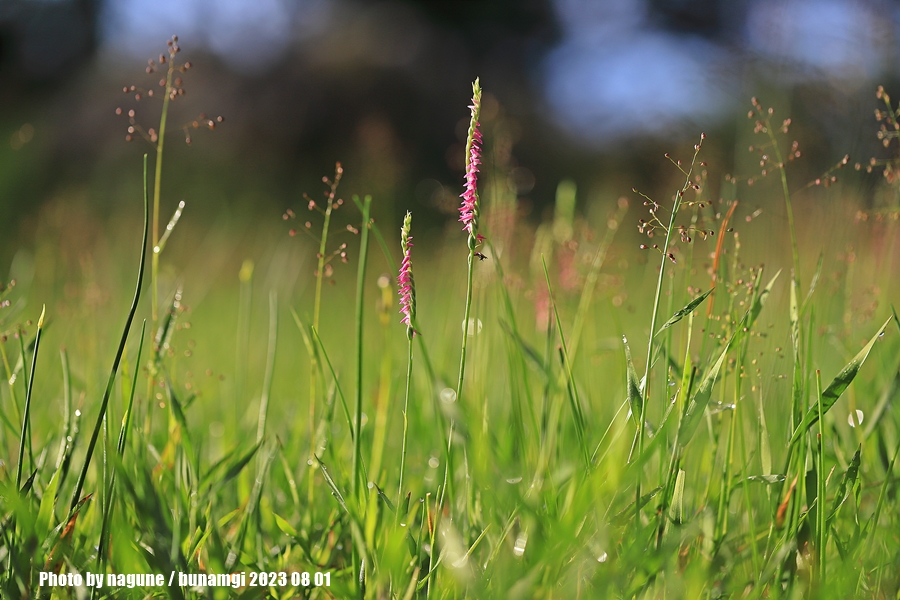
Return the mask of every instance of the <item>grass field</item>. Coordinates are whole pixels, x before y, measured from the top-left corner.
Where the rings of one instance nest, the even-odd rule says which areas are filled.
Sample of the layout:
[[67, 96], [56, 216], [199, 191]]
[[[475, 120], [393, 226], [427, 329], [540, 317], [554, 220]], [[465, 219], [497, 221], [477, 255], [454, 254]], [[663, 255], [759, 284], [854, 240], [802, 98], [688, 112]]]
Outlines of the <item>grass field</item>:
[[[752, 172], [733, 174], [701, 145], [676, 149], [658, 165], [672, 192], [661, 199], [622, 189], [622, 197], [588, 199], [569, 181], [559, 183], [553, 216], [536, 228], [518, 215], [490, 121], [477, 136], [477, 88], [467, 158], [470, 168], [460, 222], [419, 232], [414, 214], [400, 234], [400, 222], [372, 222], [368, 214], [379, 199], [345, 197], [339, 168], [309, 200], [292, 199], [283, 219], [253, 223], [235, 240], [243, 215], [190, 215], [165, 227], [174, 206], [160, 206], [162, 134], [144, 165], [144, 201], [138, 193], [112, 222], [81, 234], [68, 229], [81, 218], [77, 206], [58, 201], [42, 218], [37, 245], [18, 254], [0, 298], [4, 383], [0, 388], [0, 591], [3, 598], [843, 598], [896, 598], [900, 592], [900, 502], [894, 465], [900, 446], [900, 420], [894, 407], [900, 381], [900, 261], [896, 118], [887, 95], [879, 92], [886, 158], [844, 160], [812, 182], [797, 180], [791, 166], [803, 159], [783, 118], [754, 100], [750, 110]], [[884, 172], [870, 199], [858, 191]]]

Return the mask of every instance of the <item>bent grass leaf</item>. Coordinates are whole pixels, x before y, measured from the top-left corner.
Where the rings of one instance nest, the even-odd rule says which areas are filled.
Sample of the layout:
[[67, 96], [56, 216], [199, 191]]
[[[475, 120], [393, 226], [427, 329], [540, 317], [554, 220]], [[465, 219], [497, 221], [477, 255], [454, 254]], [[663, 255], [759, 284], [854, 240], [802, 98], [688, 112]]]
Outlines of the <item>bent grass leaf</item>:
[[[822, 403], [821, 410], [822, 415], [829, 411], [854, 379], [867, 358], [875, 343], [884, 331], [893, 318], [892, 316], [884, 323], [866, 345], [840, 372], [823, 392], [820, 401]], [[819, 404], [814, 404], [806, 413], [792, 435], [790, 443], [795, 443], [819, 418]]]
[[[253, 446], [250, 450], [233, 462], [229, 464], [228, 468], [221, 480], [214, 485], [215, 489], [218, 490], [228, 482], [237, 477], [246, 466], [261, 447], [262, 441], [260, 441]], [[212, 474], [213, 470], [209, 473]]]
[[657, 332], [658, 336], [661, 332], [675, 324], [694, 311], [715, 289], [715, 286], [694, 299], [682, 308], [674, 313], [671, 318], [668, 319]]
[[830, 514], [827, 517], [826, 521], [829, 526], [837, 515], [838, 511], [849, 496], [849, 493], [857, 482], [861, 460], [861, 446], [859, 446], [851, 460], [849, 465], [842, 478], [837, 492], [834, 498]]
[[277, 526], [283, 533], [294, 538], [298, 538], [299, 534], [295, 528], [285, 519], [276, 513], [272, 513], [274, 517]]
[[627, 372], [626, 375], [626, 392], [632, 415], [637, 428], [641, 425], [639, 423], [642, 411], [643, 400], [635, 369], [633, 363], [629, 345], [626, 338], [623, 335], [623, 342], [625, 351]]
[[724, 347], [720, 356], [707, 372], [687, 406], [679, 428], [677, 439], [683, 448], [690, 440], [710, 399], [712, 391], [734, 338], [732, 337]]
[[352, 517], [352, 515], [344, 499], [335, 482], [328, 471], [328, 469], [324, 462], [316, 455], [315, 457], [317, 462], [328, 485], [331, 489], [333, 495], [344, 510]]

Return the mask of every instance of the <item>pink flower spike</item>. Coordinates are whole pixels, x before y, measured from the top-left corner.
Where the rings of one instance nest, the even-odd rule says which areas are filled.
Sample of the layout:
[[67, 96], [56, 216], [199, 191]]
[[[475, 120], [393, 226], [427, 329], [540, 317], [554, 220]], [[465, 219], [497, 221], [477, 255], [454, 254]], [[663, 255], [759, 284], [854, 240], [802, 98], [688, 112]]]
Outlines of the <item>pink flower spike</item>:
[[403, 252], [403, 257], [398, 278], [398, 291], [401, 309], [399, 313], [404, 315], [401, 323], [407, 325], [407, 335], [410, 340], [417, 333], [413, 327], [415, 321], [416, 307], [415, 285], [413, 279], [411, 258], [412, 238], [409, 234], [411, 226], [411, 213], [407, 212], [401, 232], [401, 244]]
[[478, 221], [478, 199], [477, 182], [481, 157], [481, 148], [483, 141], [479, 122], [481, 103], [481, 93], [480, 82], [477, 78], [473, 84], [473, 96], [472, 103], [469, 107], [471, 111], [471, 117], [466, 149], [466, 161], [465, 190], [460, 196], [462, 200], [459, 221], [464, 224], [463, 229], [469, 232], [470, 237], [477, 237]]

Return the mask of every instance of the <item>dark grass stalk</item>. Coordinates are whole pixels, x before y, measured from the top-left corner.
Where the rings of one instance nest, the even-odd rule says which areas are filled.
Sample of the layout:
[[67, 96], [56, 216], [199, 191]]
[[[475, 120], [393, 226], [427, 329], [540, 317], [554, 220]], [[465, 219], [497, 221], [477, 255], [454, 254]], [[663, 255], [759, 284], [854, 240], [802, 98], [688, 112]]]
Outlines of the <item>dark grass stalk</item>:
[[[27, 433], [30, 427], [31, 405], [32, 393], [40, 340], [45, 316], [45, 307], [44, 307], [38, 322], [35, 344], [32, 360], [31, 376], [29, 377], [27, 386], [18, 453], [15, 486], [15, 492], [22, 495], [26, 493], [22, 488], [22, 477]], [[13, 550], [15, 546], [16, 530], [15, 520], [13, 516], [10, 520], [8, 528], [10, 539], [8, 543], [9, 553], [7, 557], [8, 562], [7, 581], [12, 587], [15, 558]], [[33, 458], [31, 464], [33, 465]]]
[[141, 248], [141, 254], [135, 292], [108, 380], [104, 395], [101, 401], [99, 414], [87, 448], [85, 460], [73, 493], [69, 511], [73, 513], [78, 504], [96, 444], [106, 411], [120, 362], [123, 355], [129, 332], [137, 307], [141, 291], [146, 262], [146, 252], [149, 224], [149, 208], [147, 188], [147, 156], [145, 153], [143, 162], [144, 168], [144, 227]]
[[[28, 390], [29, 374], [27, 366], [27, 352], [24, 337], [25, 332], [20, 330], [18, 337], [22, 365], [23, 385], [27, 394]], [[34, 462], [32, 439], [31, 424], [29, 419], [27, 424], [27, 428], [24, 432], [28, 454], [29, 463], [33, 468]]]
[[[691, 179], [698, 154], [706, 134], [701, 134], [700, 142], [694, 146], [694, 152], [689, 169], [685, 171], [679, 167], [685, 175], [685, 182], [681, 189], [676, 193], [662, 249], [659, 271], [651, 315], [650, 330], [644, 375], [640, 416], [637, 427], [637, 458], [642, 459], [645, 433], [646, 408], [650, 398], [650, 374], [655, 336], [657, 329], [657, 321], [666, 265], [669, 260], [669, 246], [675, 226], [675, 221], [684, 195], [692, 184]], [[635, 493], [635, 513], [636, 525], [640, 526], [641, 498], [641, 474], [638, 472]]]
[[[22, 418], [22, 424], [18, 454], [16, 477], [16, 490], [20, 492], [25, 450], [26, 446], [29, 439], [27, 434], [30, 428], [31, 404], [34, 380], [34, 376], [38, 353], [40, 339], [43, 328], [46, 308], [44, 307], [38, 322], [34, 351], [32, 357], [32, 365], [30, 375], [27, 380], [28, 382], [26, 393], [24, 410]], [[33, 457], [31, 463], [33, 468]]]
[[[128, 402], [118, 437], [116, 448], [117, 461], [121, 462], [127, 443], [128, 435], [130, 431], [134, 400], [140, 368], [140, 363], [146, 329], [146, 319], [142, 325], [135, 363], [134, 372], [130, 389]], [[97, 556], [98, 572], [103, 573], [106, 560], [109, 526], [113, 510], [113, 503], [115, 492], [116, 473], [114, 469], [107, 485], [107, 501], [102, 515], [100, 536]], [[92, 598], [96, 592], [96, 588], [92, 588]]]
[[360, 486], [362, 475], [361, 436], [362, 416], [364, 349], [363, 343], [365, 275], [367, 265], [371, 196], [366, 196], [361, 202], [358, 197], [354, 197], [354, 201], [361, 210], [362, 218], [360, 253], [357, 276], [356, 306], [355, 311], [357, 367], [356, 372], [356, 399], [354, 421], [354, 429], [355, 433], [352, 466], [353, 478], [351, 488], [354, 499], [360, 501]]
[[817, 369], [815, 373], [817, 403], [818, 407], [819, 425], [817, 452], [817, 480], [816, 521], [818, 565], [818, 582], [820, 589], [824, 589], [826, 584], [826, 551], [827, 543], [826, 514], [825, 477], [826, 476], [824, 447], [825, 437], [823, 415], [823, 403], [821, 375], [821, 371]]
[[269, 322], [267, 355], [263, 387], [260, 402], [256, 442], [260, 443], [265, 436], [267, 420], [269, 400], [274, 372], [276, 349], [277, 351], [277, 338], [278, 320], [277, 309], [278, 305], [276, 292], [274, 290], [269, 293]]

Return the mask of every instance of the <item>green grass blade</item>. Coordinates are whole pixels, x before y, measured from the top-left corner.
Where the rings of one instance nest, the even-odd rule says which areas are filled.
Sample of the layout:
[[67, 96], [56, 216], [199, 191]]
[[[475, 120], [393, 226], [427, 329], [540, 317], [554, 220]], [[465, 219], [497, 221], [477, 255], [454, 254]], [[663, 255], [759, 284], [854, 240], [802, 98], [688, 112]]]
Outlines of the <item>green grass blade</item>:
[[269, 322], [268, 345], [264, 381], [260, 402], [256, 443], [261, 442], [265, 434], [267, 420], [269, 400], [274, 372], [275, 359], [277, 344], [278, 317], [277, 314], [278, 308], [277, 295], [275, 291], [271, 291], [269, 297]]
[[709, 368], [698, 386], [697, 390], [686, 406], [684, 414], [679, 427], [678, 436], [679, 444], [683, 447], [687, 445], [693, 435], [708, 404], [715, 384], [722, 366], [724, 363], [734, 338], [732, 338], [725, 346], [715, 363]]
[[640, 419], [643, 412], [642, 407], [643, 401], [643, 397], [634, 366], [630, 349], [627, 339], [623, 335], [623, 340], [626, 362], [626, 395], [631, 411], [631, 415], [634, 421], [636, 428], [641, 426]]
[[714, 287], [695, 298], [681, 309], [675, 312], [661, 327], [656, 334], [657, 335], [677, 323], [696, 309], [715, 289]]
[[319, 336], [314, 327], [311, 331], [318, 347], [318, 349], [325, 361], [331, 374], [339, 397], [341, 402], [348, 425], [351, 437], [351, 441], [355, 441], [356, 437], [356, 431], [354, 426], [354, 422], [337, 376], [329, 357]]
[[360, 486], [362, 479], [361, 431], [362, 425], [363, 373], [364, 355], [363, 338], [365, 279], [368, 255], [369, 224], [370, 220], [371, 196], [367, 196], [361, 201], [354, 196], [354, 200], [362, 214], [361, 238], [359, 260], [357, 272], [356, 314], [356, 394], [355, 417], [353, 429], [355, 433], [352, 466], [353, 478], [351, 486], [352, 495], [358, 501], [360, 497]]
[[875, 343], [879, 338], [893, 318], [892, 316], [883, 324], [862, 350], [844, 367], [823, 392], [820, 400], [806, 412], [801, 421], [795, 429], [791, 437], [790, 444], [794, 443], [814, 424], [819, 420], [819, 404], [821, 404], [821, 414], [827, 413], [837, 401], [853, 380], [866, 360]]
[[144, 155], [144, 228], [141, 247], [141, 255], [135, 292], [109, 376], [96, 423], [88, 446], [84, 463], [72, 496], [70, 512], [74, 510], [79, 501], [97, 440], [104, 418], [117, 373], [137, 307], [143, 282], [146, 260], [146, 252], [149, 222], [149, 209], [147, 189], [147, 155]]

